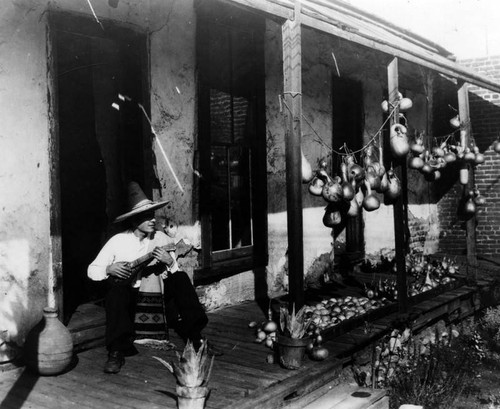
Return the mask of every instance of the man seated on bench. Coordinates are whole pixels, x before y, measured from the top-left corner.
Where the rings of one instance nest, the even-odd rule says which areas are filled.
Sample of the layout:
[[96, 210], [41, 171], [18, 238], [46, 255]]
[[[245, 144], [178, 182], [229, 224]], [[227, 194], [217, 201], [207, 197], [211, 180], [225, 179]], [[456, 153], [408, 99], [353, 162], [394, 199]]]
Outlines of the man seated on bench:
[[[136, 354], [137, 350], [133, 344], [135, 335], [134, 320], [136, 300], [142, 277], [154, 275], [161, 278], [166, 310], [166, 316], [169, 327], [174, 328], [184, 341], [191, 340], [196, 348], [200, 346], [202, 338], [201, 332], [209, 321], [189, 277], [185, 272], [180, 271], [176, 259], [176, 247], [163, 232], [157, 231], [154, 211], [166, 205], [167, 201], [155, 202], [148, 199], [138, 184], [132, 181], [128, 187], [129, 211], [116, 218], [115, 222], [127, 221], [129, 226], [119, 233], [111, 237], [88, 268], [88, 276], [93, 280], [99, 281], [106, 280], [107, 292], [105, 299], [106, 323], [106, 347], [108, 351], [108, 358], [104, 366], [104, 373], [118, 373], [125, 361], [125, 357]], [[211, 346], [208, 352], [216, 355], [221, 354]]]

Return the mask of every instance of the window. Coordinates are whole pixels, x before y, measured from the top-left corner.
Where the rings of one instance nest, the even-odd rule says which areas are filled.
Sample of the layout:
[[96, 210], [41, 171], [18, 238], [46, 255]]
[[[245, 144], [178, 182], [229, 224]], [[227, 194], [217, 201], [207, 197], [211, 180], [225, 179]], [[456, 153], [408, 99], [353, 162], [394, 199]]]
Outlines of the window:
[[205, 10], [201, 6], [198, 10], [199, 133], [198, 148], [200, 170], [203, 176], [200, 180], [200, 208], [202, 227], [202, 248], [203, 270], [199, 273], [204, 276], [222, 273], [229, 274], [254, 268], [265, 264], [267, 247], [266, 226], [266, 170], [265, 137], [264, 70], [263, 45], [264, 19], [222, 5]]

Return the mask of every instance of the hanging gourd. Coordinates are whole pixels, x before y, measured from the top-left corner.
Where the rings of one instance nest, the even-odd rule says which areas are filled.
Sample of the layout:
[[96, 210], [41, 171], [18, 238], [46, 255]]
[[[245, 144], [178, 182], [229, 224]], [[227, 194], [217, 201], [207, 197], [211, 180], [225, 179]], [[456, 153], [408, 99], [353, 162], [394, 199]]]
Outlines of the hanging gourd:
[[425, 147], [423, 143], [423, 136], [424, 135], [420, 134], [411, 145], [410, 148], [413, 154], [418, 155], [422, 154], [425, 150]]
[[410, 149], [407, 136], [407, 130], [405, 126], [401, 124], [393, 124], [390, 129], [390, 145], [391, 151], [394, 157], [399, 158], [404, 157], [408, 153]]
[[458, 129], [460, 126], [460, 119], [458, 115], [454, 116], [456, 117], [451, 118], [449, 122], [450, 124], [453, 128]]
[[465, 148], [464, 159], [465, 161], [470, 163], [474, 163], [475, 159], [475, 153], [468, 147]]
[[379, 176], [374, 167], [370, 166], [369, 166], [366, 171], [365, 175], [365, 179], [370, 185], [371, 189], [377, 190], [380, 188], [381, 180]]
[[314, 175], [311, 165], [307, 159], [304, 155], [301, 148], [301, 162], [302, 164], [301, 169], [302, 179], [302, 183], [308, 183], [313, 179]]
[[496, 140], [493, 144], [493, 149], [496, 153], [500, 153], [500, 140]]
[[389, 188], [389, 180], [386, 172], [384, 170], [384, 173], [382, 177], [381, 175], [380, 181], [380, 185], [378, 189], [376, 190], [380, 193], [385, 193]]
[[477, 195], [474, 199], [474, 203], [479, 206], [482, 206], [486, 204], [486, 199], [481, 195]]
[[347, 164], [343, 161], [340, 166], [341, 170], [342, 180], [342, 188], [343, 196], [344, 200], [349, 201], [350, 201], [354, 198], [355, 194], [355, 183], [350, 182], [347, 173]]
[[380, 201], [374, 193], [372, 193], [371, 187], [369, 182], [365, 180], [366, 194], [363, 200], [363, 208], [367, 211], [373, 211], [379, 208], [380, 206]]
[[464, 208], [464, 214], [467, 216], [473, 216], [476, 212], [477, 209], [473, 199], [474, 198], [470, 197], [465, 201]]
[[385, 193], [385, 197], [390, 200], [394, 200], [400, 196], [402, 190], [401, 183], [399, 179], [392, 168], [388, 171], [389, 187], [388, 189]]
[[432, 150], [432, 152], [435, 157], [444, 157], [445, 153], [444, 148], [446, 145], [446, 143], [443, 143], [439, 146], [435, 146]]
[[327, 227], [332, 228], [337, 225], [341, 223], [341, 215], [339, 210], [331, 204], [329, 204], [325, 209], [325, 213], [323, 217], [323, 224]]
[[323, 188], [322, 195], [327, 202], [336, 203], [343, 199], [343, 190], [341, 184], [341, 179], [338, 175], [333, 178], [329, 177]]
[[349, 208], [347, 212], [347, 216], [351, 217], [355, 217], [359, 215], [360, 209], [360, 205], [356, 197], [354, 197], [349, 203]]
[[463, 165], [459, 172], [459, 178], [460, 184], [465, 185], [467, 185], [469, 180], [469, 171], [467, 165]]
[[456, 155], [455, 153], [451, 151], [446, 148], [445, 149], [445, 153], [444, 157], [443, 157], [446, 163], [452, 163], [456, 161]]
[[481, 194], [479, 190], [476, 185], [473, 191], [468, 195], [473, 197], [473, 199], [474, 203], [478, 206], [482, 206], [486, 203], [486, 199]]
[[406, 97], [401, 99], [399, 105], [399, 109], [401, 112], [405, 112], [412, 108], [413, 104], [411, 99]]
[[314, 176], [308, 187], [309, 193], [315, 196], [321, 196], [322, 194], [323, 188], [325, 184], [322, 179], [317, 176]]
[[478, 165], [484, 163], [485, 161], [484, 155], [480, 152], [478, 147], [475, 144], [472, 149], [473, 152], [475, 156], [474, 161], [474, 165]]
[[419, 156], [415, 156], [411, 158], [409, 162], [409, 166], [411, 169], [420, 170], [423, 168], [424, 164], [424, 163], [423, 159]]
[[359, 165], [355, 162], [355, 159], [353, 155], [348, 155], [346, 158], [347, 169], [347, 173], [349, 180], [355, 180], [356, 184], [357, 184], [361, 183], [364, 178], [364, 169]]

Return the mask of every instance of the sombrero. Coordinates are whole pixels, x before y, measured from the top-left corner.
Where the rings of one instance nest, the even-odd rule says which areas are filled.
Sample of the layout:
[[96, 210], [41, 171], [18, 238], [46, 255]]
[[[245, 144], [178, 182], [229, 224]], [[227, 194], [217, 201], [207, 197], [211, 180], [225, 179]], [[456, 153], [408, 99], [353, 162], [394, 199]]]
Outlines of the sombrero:
[[128, 218], [143, 212], [148, 211], [155, 210], [165, 206], [170, 202], [168, 201], [154, 202], [147, 198], [143, 191], [137, 182], [130, 182], [128, 185], [128, 205], [131, 210], [117, 217], [114, 221], [114, 223], [120, 222]]

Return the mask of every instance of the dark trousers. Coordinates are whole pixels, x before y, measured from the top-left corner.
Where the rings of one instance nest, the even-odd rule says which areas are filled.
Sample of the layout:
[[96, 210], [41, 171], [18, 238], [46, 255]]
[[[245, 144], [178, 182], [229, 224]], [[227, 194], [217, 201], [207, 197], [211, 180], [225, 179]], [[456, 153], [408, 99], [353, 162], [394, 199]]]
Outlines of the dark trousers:
[[[164, 281], [164, 296], [167, 322], [186, 342], [189, 338], [197, 347], [201, 339], [201, 332], [208, 322], [208, 318], [198, 298], [195, 290], [187, 274], [181, 270], [168, 276]], [[137, 353], [133, 343], [135, 333], [134, 326], [135, 309], [138, 290], [128, 286], [114, 285], [110, 282], [105, 301], [106, 319], [106, 346], [109, 351], [120, 351], [127, 355]]]

